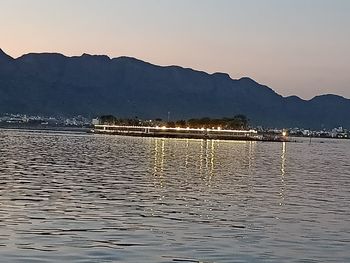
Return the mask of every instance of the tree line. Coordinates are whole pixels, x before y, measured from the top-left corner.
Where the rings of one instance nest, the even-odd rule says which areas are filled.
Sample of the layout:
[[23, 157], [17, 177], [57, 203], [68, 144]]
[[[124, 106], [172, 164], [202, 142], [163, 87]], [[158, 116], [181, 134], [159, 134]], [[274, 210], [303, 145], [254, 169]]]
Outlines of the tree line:
[[249, 126], [249, 119], [244, 115], [240, 114], [230, 118], [227, 117], [223, 118], [211, 118], [207, 117], [201, 118], [193, 118], [188, 120], [164, 121], [160, 118], [152, 120], [141, 120], [137, 117], [133, 118], [118, 118], [112, 115], [104, 115], [99, 117], [100, 124], [113, 125], [141, 126], [165, 126], [171, 128], [179, 127], [184, 128], [190, 127], [193, 128], [210, 128], [233, 129], [247, 129]]

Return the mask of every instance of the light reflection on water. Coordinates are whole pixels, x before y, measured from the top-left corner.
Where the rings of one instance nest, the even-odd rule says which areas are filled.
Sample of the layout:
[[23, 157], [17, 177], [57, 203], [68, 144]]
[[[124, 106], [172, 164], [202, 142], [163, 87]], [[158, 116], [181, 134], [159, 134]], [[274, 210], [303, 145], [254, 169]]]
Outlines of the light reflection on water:
[[299, 143], [232, 142], [226, 141], [120, 137], [62, 133], [10, 131], [0, 129], [0, 262], [61, 262], [65, 260], [72, 262], [304, 262], [350, 262], [350, 215], [349, 210], [350, 142], [329, 140]]

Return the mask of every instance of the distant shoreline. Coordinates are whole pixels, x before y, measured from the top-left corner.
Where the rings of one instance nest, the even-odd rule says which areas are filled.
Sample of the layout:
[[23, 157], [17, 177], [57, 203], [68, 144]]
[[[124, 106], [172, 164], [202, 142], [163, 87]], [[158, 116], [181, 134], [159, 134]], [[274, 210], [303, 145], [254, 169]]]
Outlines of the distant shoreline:
[[57, 126], [59, 127], [55, 127], [49, 126], [51, 127], [33, 126], [25, 126], [21, 127], [17, 126], [18, 127], [12, 126], [0, 126], [0, 130], [19, 130], [26, 131], [24, 130], [33, 131], [55, 131], [70, 132], [89, 133], [91, 132], [91, 128], [77, 127], [63, 127]]
[[[0, 125], [0, 131], [3, 130], [32, 131], [63, 132], [68, 132], [86, 134], [107, 134], [107, 133], [93, 132], [91, 127], [71, 127], [59, 126], [55, 127], [51, 126], [47, 127], [39, 126], [4, 126]], [[160, 138], [182, 138], [175, 136], [161, 136], [147, 135], [143, 136], [137, 135], [129, 135], [114, 133], [108, 133], [110, 135], [116, 135], [138, 137], [146, 137], [151, 138], [149, 137]], [[288, 138], [290, 139], [285, 142], [296, 142], [296, 139], [310, 139], [310, 136], [297, 136], [293, 135]], [[328, 137], [311, 137], [311, 140], [318, 139], [343, 140], [350, 140], [350, 138]], [[249, 141], [269, 141], [282, 142], [277, 140], [247, 140], [247, 137], [242, 140]], [[195, 139], [216, 139], [214, 138], [192, 137]], [[231, 140], [233, 139], [228, 139], [222, 138], [222, 140]]]

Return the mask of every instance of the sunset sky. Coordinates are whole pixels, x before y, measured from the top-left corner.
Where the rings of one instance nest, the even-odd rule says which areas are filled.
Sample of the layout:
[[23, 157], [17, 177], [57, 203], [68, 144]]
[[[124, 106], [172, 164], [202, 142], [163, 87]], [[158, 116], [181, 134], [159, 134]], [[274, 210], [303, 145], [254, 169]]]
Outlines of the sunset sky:
[[58, 52], [70, 56], [84, 53], [99, 54], [106, 54], [111, 57], [132, 56], [158, 65], [179, 65], [209, 72], [228, 72], [233, 79], [248, 76], [261, 83], [269, 86], [279, 93], [285, 96], [294, 94], [306, 99], [320, 94], [333, 93], [350, 98], [350, 1], [346, 0], [118, 0], [0, 0], [0, 48], [13, 57], [17, 57], [30, 52]]

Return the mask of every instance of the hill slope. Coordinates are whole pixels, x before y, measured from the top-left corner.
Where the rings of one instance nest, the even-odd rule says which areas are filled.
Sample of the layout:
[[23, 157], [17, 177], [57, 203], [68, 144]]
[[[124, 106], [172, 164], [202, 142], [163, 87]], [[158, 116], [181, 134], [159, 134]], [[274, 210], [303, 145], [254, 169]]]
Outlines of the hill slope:
[[67, 57], [61, 54], [52, 53], [28, 54], [16, 59], [10, 57], [0, 50], [0, 113], [8, 112], [17, 113], [55, 115], [88, 115], [113, 114], [120, 117], [163, 118], [170, 112], [172, 119], [185, 119], [193, 117], [219, 117], [232, 116], [236, 114], [245, 114], [250, 118], [253, 124], [277, 127], [293, 127], [328, 128], [339, 126], [350, 127], [350, 100], [334, 95], [325, 95], [316, 97], [308, 101], [303, 100], [295, 96], [285, 98], [279, 95], [269, 88], [256, 82], [250, 78], [232, 79], [226, 74], [222, 73], [209, 74], [176, 66], [161, 67], [129, 57], [110, 58], [106, 56], [95, 56], [84, 54], [78, 57]]

